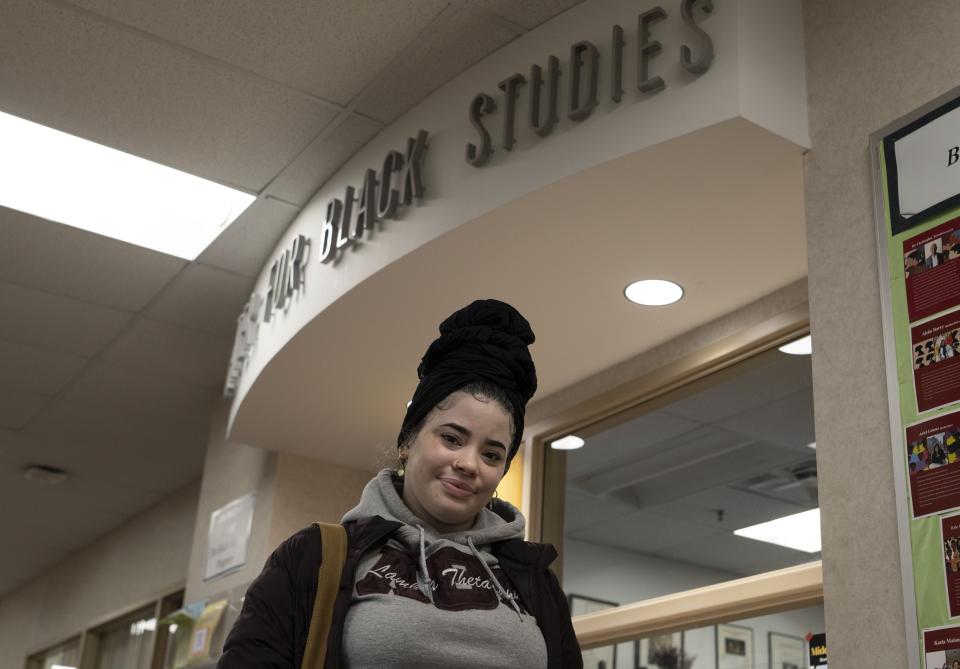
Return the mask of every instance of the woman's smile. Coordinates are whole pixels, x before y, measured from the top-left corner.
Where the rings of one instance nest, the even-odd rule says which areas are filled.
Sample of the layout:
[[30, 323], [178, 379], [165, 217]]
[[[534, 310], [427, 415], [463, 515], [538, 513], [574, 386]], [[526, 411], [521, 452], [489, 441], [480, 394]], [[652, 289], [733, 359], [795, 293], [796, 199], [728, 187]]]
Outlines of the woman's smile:
[[446, 491], [455, 497], [460, 498], [467, 498], [475, 494], [474, 489], [470, 485], [452, 478], [440, 478], [442, 485]]

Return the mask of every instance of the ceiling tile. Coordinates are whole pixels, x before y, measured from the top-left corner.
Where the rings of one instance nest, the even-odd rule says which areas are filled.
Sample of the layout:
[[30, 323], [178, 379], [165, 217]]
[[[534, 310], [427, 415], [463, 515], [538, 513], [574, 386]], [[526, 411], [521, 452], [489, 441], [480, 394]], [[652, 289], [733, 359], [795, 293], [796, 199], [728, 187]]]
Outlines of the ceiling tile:
[[812, 389], [805, 389], [779, 400], [746, 411], [718, 424], [724, 428], [737, 433], [771, 443], [791, 448], [812, 456], [813, 452], [807, 445], [815, 441], [813, 396]]
[[[0, 448], [0, 527], [4, 527], [5, 539], [15, 538], [17, 551], [3, 551], [0, 557], [0, 596], [18, 583], [37, 575], [69, 553], [82, 547], [121, 523], [127, 518], [159, 501], [162, 497], [156, 493], [127, 487], [122, 479], [106, 482], [75, 476], [56, 486], [39, 485], [22, 479], [20, 463], [10, 460]], [[25, 555], [34, 558], [25, 566], [2, 561], [6, 555]], [[26, 515], [22, 509], [30, 509]]]
[[[62, 3], [7, 0], [0, 28], [0, 110], [216, 181], [256, 191], [265, 186], [335, 115], [336, 109], [312, 97], [163, 42]], [[179, 19], [191, 25], [203, 12], [195, 2], [185, 2]], [[241, 52], [252, 47], [250, 39], [238, 39], [234, 47]], [[231, 16], [226, 2], [213, 19]], [[153, 3], [162, 14], [168, 12], [167, 3]], [[347, 68], [336, 76], [353, 78], [354, 73]], [[298, 15], [278, 10], [275, 19]], [[355, 48], [363, 52], [373, 51], [358, 43]], [[23, 28], [43, 26], [42, 30]]]
[[48, 395], [58, 394], [69, 381], [77, 376], [87, 361], [83, 358], [39, 349], [13, 342], [0, 340], [0, 387], [9, 390], [19, 390]]
[[252, 279], [194, 262], [182, 272], [161, 292], [144, 313], [151, 318], [227, 337], [233, 337], [237, 324], [237, 319], [250, 295], [253, 285]]
[[705, 539], [722, 531], [708, 526], [690, 523], [646, 512], [637, 512], [610, 519], [598, 521], [591, 527], [568, 533], [571, 538], [647, 553], [660, 551], [671, 546], [695, 540]]
[[164, 378], [177, 379], [185, 382], [213, 388], [221, 388], [226, 375], [228, 357], [232, 346], [232, 338], [216, 336], [164, 323], [146, 318], [139, 317], [101, 357], [103, 361], [129, 369]]
[[713, 376], [719, 383], [671, 404], [663, 410], [669, 414], [707, 423], [716, 422], [764, 405], [812, 387], [812, 372], [810, 356], [786, 355], [774, 350], [757, 356], [752, 359]]
[[328, 0], [321, 2], [298, 1], [279, 4], [250, 0], [212, 0], [199, 4], [190, 0], [169, 0], [159, 4], [150, 0], [69, 0], [91, 10], [281, 82], [343, 104], [351, 100], [363, 85], [387, 65], [448, 3], [444, 0]]
[[235, 221], [197, 258], [198, 262], [230, 271], [249, 277], [256, 277], [266, 264], [271, 253], [282, 235], [299, 212], [299, 208], [270, 197], [262, 197], [257, 200]]
[[40, 412], [51, 400], [50, 396], [33, 393], [21, 390], [9, 390], [0, 388], [0, 427], [15, 430], [19, 429]]
[[64, 395], [64, 399], [72, 405], [93, 407], [99, 411], [107, 410], [117, 415], [184, 420], [206, 420], [220, 395], [217, 390], [198, 386], [171, 379], [155, 376], [94, 361], [87, 367]]
[[357, 116], [351, 115], [344, 121], [316, 140], [281, 173], [268, 189], [268, 193], [286, 201], [301, 205], [305, 205], [313, 194], [357, 151], [378, 133], [382, 127], [379, 123]]
[[[805, 507], [788, 503], [782, 501], [725, 486], [719, 486], [681, 499], [671, 503], [649, 508], [649, 512], [703, 525], [711, 525], [731, 531], [739, 529], [803, 511]], [[717, 510], [723, 510], [722, 520], [718, 519]]]
[[119, 333], [132, 317], [131, 313], [76, 300], [0, 281], [0, 312], [5, 316], [0, 321], [0, 338], [51, 350], [89, 357], [99, 352]]
[[388, 75], [378, 80], [376, 85], [360, 96], [356, 107], [357, 111], [387, 124], [458, 74], [514, 39], [517, 33], [501, 24], [486, 20], [465, 12], [457, 12], [447, 20], [442, 22], [400, 61], [394, 64]]
[[767, 543], [741, 537], [728, 532], [716, 535], [704, 540], [694, 540], [662, 550], [656, 551], [657, 556], [710, 568], [731, 571], [742, 574], [749, 571], [749, 565], [761, 562], [770, 565], [770, 569], [786, 567], [797, 563], [797, 559], [806, 554], [810, 560], [816, 559], [808, 554]]
[[94, 481], [103, 486], [121, 485], [129, 489], [159, 494], [171, 492], [201, 476], [209, 428], [209, 416], [179, 420], [146, 420], [141, 417], [118, 414], [108, 407], [80, 406], [61, 401], [55, 403], [37, 419], [33, 421], [0, 450], [0, 461], [19, 466], [37, 462], [62, 468], [68, 472], [71, 480]]
[[564, 516], [564, 531], [568, 533], [593, 526], [597, 523], [624, 515], [636, 511], [637, 508], [615, 498], [583, 494], [568, 485], [566, 492]]
[[472, 9], [487, 11], [529, 29], [533, 28], [584, 0], [525, 0], [521, 3], [514, 0], [469, 0], [468, 6]]
[[130, 311], [139, 311], [187, 263], [183, 260], [61, 224], [55, 223], [0, 206], [0, 280], [49, 292]]
[[595, 434], [589, 428], [579, 433], [587, 442], [586, 447], [569, 452], [567, 456], [567, 479], [573, 479], [599, 471], [619, 463], [631, 462], [651, 456], [663, 450], [662, 442], [692, 431], [701, 425], [697, 422], [659, 412], [650, 412]]

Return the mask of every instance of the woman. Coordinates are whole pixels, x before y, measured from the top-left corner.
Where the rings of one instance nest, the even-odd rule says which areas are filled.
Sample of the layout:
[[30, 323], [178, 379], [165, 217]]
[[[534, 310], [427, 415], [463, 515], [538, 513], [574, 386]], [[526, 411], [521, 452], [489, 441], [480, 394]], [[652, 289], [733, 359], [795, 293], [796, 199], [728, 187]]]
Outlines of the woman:
[[[440, 325], [440, 337], [431, 344], [418, 367], [419, 382], [399, 432], [397, 470], [384, 469], [366, 485], [358, 505], [341, 519], [349, 540], [343, 580], [335, 601], [324, 667], [380, 668], [420, 667], [582, 668], [582, 660], [564, 595], [548, 565], [556, 558], [554, 547], [523, 542], [524, 518], [512, 505], [495, 498], [495, 491], [518, 449], [523, 431], [525, 405], [536, 390], [536, 373], [528, 348], [535, 338], [526, 320], [511, 306], [495, 300], [480, 300], [454, 313]], [[225, 643], [219, 669], [264, 668], [300, 669], [317, 588], [317, 573], [322, 554], [319, 529], [311, 526], [295, 534], [278, 547], [248, 591], [239, 617]]]

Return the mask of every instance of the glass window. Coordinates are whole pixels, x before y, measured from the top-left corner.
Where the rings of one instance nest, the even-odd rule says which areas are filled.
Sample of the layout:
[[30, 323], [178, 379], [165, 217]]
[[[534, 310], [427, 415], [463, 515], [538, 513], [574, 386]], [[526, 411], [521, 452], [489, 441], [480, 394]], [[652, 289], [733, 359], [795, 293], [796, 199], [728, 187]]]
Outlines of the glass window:
[[565, 592], [585, 600], [620, 605], [820, 559], [819, 520], [810, 356], [770, 350], [734, 365], [660, 399], [573, 432], [586, 443], [576, 450], [548, 450], [550, 458], [565, 458], [564, 535], [562, 573]]
[[28, 669], [76, 669], [79, 664], [80, 638], [76, 638], [66, 642], [56, 647], [34, 655], [29, 658], [27, 664]]
[[90, 634], [96, 637], [96, 669], [150, 669], [157, 624], [154, 605], [151, 605], [104, 626]]

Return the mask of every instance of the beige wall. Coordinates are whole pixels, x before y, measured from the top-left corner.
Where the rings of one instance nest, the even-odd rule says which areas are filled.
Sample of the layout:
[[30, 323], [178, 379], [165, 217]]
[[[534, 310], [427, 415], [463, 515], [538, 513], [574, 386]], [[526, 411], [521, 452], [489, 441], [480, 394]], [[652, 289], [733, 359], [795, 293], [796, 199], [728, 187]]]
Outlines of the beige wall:
[[[328, 464], [289, 454], [279, 454], [227, 440], [225, 433], [228, 406], [224, 401], [213, 416], [192, 541], [185, 599], [189, 602], [226, 596], [236, 605], [250, 581], [257, 576], [268, 556], [279, 543], [298, 530], [316, 521], [337, 522], [358, 500], [363, 487], [373, 473]], [[257, 497], [246, 564], [236, 571], [209, 581], [204, 581], [210, 515], [214, 510], [250, 492]]]
[[274, 546], [298, 530], [315, 522], [338, 522], [343, 515], [357, 504], [364, 485], [369, 481], [373, 473], [324, 463], [290, 454], [280, 454], [278, 458], [276, 473], [276, 491], [270, 528], [269, 543]]
[[[222, 401], [213, 415], [192, 539], [185, 597], [187, 603], [219, 596], [249, 582], [258, 574], [273, 547], [269, 545], [269, 529], [272, 510], [277, 457], [275, 453], [229, 441], [225, 434], [228, 405]], [[213, 511], [236, 499], [250, 493], [256, 494], [253, 523], [245, 565], [236, 571], [208, 582], [203, 580], [206, 560], [210, 515]]]
[[85, 628], [130, 610], [182, 587], [185, 578], [200, 485], [195, 483], [169, 497], [159, 504], [139, 514], [86, 547], [72, 554], [61, 563], [0, 599], [0, 667], [13, 669], [24, 666], [26, 655], [77, 635]]
[[884, 367], [868, 140], [869, 134], [960, 83], [960, 44], [956, 39], [960, 7], [954, 0], [806, 0], [804, 4], [810, 129], [813, 147], [805, 161], [810, 309], [815, 348], [813, 369], [819, 478], [823, 513], [822, 530], [826, 621], [831, 667], [861, 667], [864, 648], [888, 667], [906, 667], [905, 634], [898, 555], [891, 452]]

